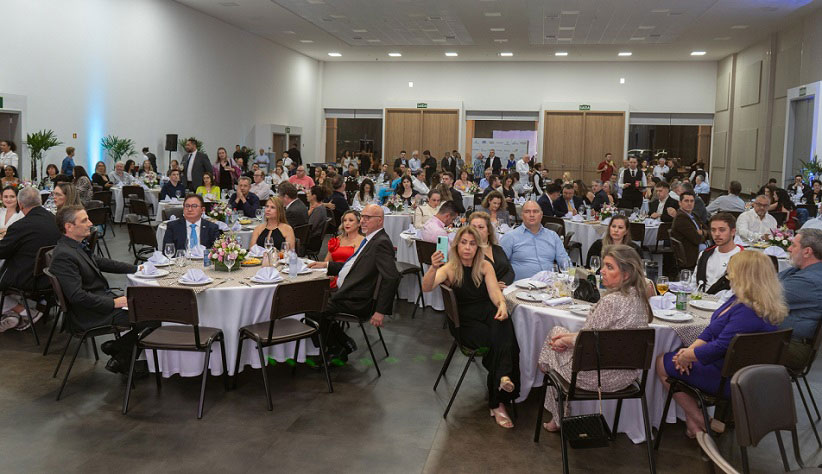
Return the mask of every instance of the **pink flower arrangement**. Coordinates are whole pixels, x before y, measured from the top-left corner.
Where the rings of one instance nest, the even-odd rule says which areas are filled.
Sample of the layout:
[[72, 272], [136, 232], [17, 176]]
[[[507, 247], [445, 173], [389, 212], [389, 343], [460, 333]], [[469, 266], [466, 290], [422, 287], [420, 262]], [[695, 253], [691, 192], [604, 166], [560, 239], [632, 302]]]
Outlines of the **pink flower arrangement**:
[[787, 226], [783, 226], [777, 229], [772, 229], [771, 234], [766, 240], [771, 245], [780, 247], [786, 250], [790, 245], [794, 237], [794, 232], [786, 227]]
[[217, 240], [209, 251], [208, 258], [214, 263], [220, 263], [222, 264], [228, 255], [234, 256], [235, 262], [241, 262], [246, 259], [247, 251], [243, 246], [235, 234], [229, 231]]

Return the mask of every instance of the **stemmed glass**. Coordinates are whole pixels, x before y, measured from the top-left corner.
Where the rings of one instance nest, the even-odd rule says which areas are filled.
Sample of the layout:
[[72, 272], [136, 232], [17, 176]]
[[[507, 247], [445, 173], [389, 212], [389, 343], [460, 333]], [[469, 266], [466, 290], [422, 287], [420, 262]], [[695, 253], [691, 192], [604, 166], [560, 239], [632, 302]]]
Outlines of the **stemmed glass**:
[[668, 292], [669, 288], [669, 281], [668, 277], [664, 276], [659, 276], [656, 283], [657, 291], [661, 294], [659, 295], [663, 295]]
[[590, 268], [593, 273], [596, 273], [599, 269], [601, 264], [601, 260], [599, 256], [592, 256], [590, 259]]
[[186, 266], [187, 262], [187, 254], [185, 250], [178, 250], [175, 255], [175, 262], [177, 267], [181, 270]]
[[260, 208], [258, 208], [255, 213], [256, 219], [258, 220], [262, 220], [264, 214], [264, 210]]
[[176, 190], [175, 194], [178, 199], [181, 198], [182, 194], [183, 193], [179, 190]]
[[680, 271], [679, 276], [679, 281], [684, 284], [689, 284], [692, 275], [692, 271], [687, 269], [684, 269]]
[[228, 273], [230, 273], [235, 263], [237, 256], [234, 252], [229, 252], [224, 255], [224, 263], [228, 269]]
[[172, 243], [167, 243], [164, 245], [164, 249], [163, 253], [169, 260], [170, 261], [174, 258], [176, 250], [175, 247], [176, 246]]

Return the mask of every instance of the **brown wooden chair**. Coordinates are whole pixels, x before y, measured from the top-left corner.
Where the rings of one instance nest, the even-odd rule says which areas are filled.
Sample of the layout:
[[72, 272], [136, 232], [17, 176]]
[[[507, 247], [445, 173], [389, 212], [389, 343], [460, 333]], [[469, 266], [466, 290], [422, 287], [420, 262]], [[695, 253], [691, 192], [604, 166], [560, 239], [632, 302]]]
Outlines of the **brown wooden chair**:
[[[378, 365], [376, 357], [374, 355], [372, 346], [365, 329], [362, 319], [356, 315], [348, 313], [337, 313], [330, 318], [334, 321], [337, 321], [343, 323], [358, 324], [360, 328], [370, 353], [373, 362], [379, 378], [382, 375]], [[382, 276], [380, 275], [377, 280], [372, 297], [372, 302], [371, 307], [367, 313], [369, 318], [373, 313], [382, 283]], [[379, 327], [376, 328], [387, 358], [389, 355], [383, 336]], [[319, 350], [324, 350], [324, 347]]]
[[303, 257], [305, 256], [305, 249], [310, 234], [311, 226], [310, 224], [306, 224], [294, 227], [293, 230], [295, 237], [295, 244], [298, 256]]
[[93, 231], [93, 235], [97, 244], [99, 245], [98, 249], [101, 256], [103, 256], [102, 250], [105, 249], [106, 254], [110, 259], [111, 257], [104, 235], [104, 231], [99, 230], [106, 225], [109, 212], [106, 208], [102, 207], [97, 207], [99, 208], [87, 209], [87, 215], [92, 224], [96, 227]]
[[[612, 441], [618, 432], [618, 427], [623, 399], [640, 399], [642, 408], [650, 471], [655, 472], [653, 452], [651, 444], [652, 436], [645, 392], [648, 372], [654, 361], [654, 352], [655, 331], [651, 328], [637, 329], [605, 330], [584, 330], [579, 333], [574, 348], [571, 381], [565, 380], [563, 376], [555, 370], [545, 374], [539, 400], [544, 400], [546, 391], [549, 385], [556, 389], [558, 407], [564, 407], [566, 402], [581, 400], [589, 401], [596, 400], [600, 397], [604, 400], [618, 400], [610, 437]], [[576, 383], [579, 372], [601, 370], [642, 370], [641, 376], [626, 388], [613, 392], [588, 391], [578, 388]], [[567, 441], [563, 429], [564, 408], [557, 413], [562, 447], [563, 469], [566, 474], [569, 470], [568, 465]], [[534, 437], [535, 442], [539, 441], [544, 410], [540, 407], [538, 413]]]
[[[330, 278], [325, 278], [288, 283], [284, 282], [276, 287], [272, 300], [270, 320], [246, 326], [241, 328], [233, 379], [233, 385], [236, 389], [239, 373], [244, 340], [252, 340], [256, 346], [262, 371], [267, 400], [267, 407], [269, 411], [273, 410], [270, 387], [267, 371], [266, 358], [263, 352], [264, 347], [296, 341], [294, 356], [295, 363], [299, 352], [300, 341], [315, 334], [319, 337], [320, 347], [324, 347], [322, 336], [319, 330], [319, 324], [307, 317], [298, 320], [288, 317], [294, 315], [313, 312], [324, 312], [330, 289]], [[329, 394], [334, 392], [324, 350], [320, 350]], [[297, 370], [295, 364], [292, 373]]]
[[138, 199], [144, 202], [146, 201], [145, 192], [141, 186], [137, 185], [127, 185], [122, 187], [123, 208], [122, 209], [120, 219], [122, 221], [126, 212], [126, 209], [131, 209], [131, 199]]
[[53, 249], [56, 246], [47, 246], [39, 248], [35, 259], [33, 270], [33, 288], [23, 288], [14, 286], [10, 286], [4, 289], [0, 294], [0, 308], [3, 308], [6, 295], [17, 295], [21, 297], [29, 323], [29, 327], [34, 335], [35, 341], [38, 346], [40, 345], [39, 337], [32, 316], [32, 310], [28, 302], [29, 300], [38, 301], [45, 299], [48, 303], [43, 315], [46, 315], [49, 313], [54, 296], [54, 292], [51, 287], [38, 288], [36, 283], [44, 274], [44, 269], [47, 267], [45, 254]]
[[144, 349], [151, 349], [153, 354], [157, 390], [160, 391], [162, 376], [157, 354], [159, 350], [204, 352], [202, 380], [197, 412], [197, 418], [201, 420], [210, 358], [213, 342], [219, 342], [222, 360], [223, 375], [225, 390], [229, 391], [228, 369], [226, 360], [224, 335], [222, 329], [200, 326], [196, 295], [192, 289], [148, 286], [132, 286], [127, 288], [128, 310], [130, 322], [135, 324], [147, 322], [156, 323], [170, 322], [176, 325], [145, 328], [139, 335], [137, 343], [133, 347], [123, 404], [123, 415], [127, 414], [136, 360], [140, 351]]
[[139, 264], [139, 262], [148, 260], [151, 256], [158, 248], [158, 243], [156, 239], [156, 232], [150, 225], [128, 222], [127, 226], [129, 237], [129, 244], [135, 257], [135, 265]]

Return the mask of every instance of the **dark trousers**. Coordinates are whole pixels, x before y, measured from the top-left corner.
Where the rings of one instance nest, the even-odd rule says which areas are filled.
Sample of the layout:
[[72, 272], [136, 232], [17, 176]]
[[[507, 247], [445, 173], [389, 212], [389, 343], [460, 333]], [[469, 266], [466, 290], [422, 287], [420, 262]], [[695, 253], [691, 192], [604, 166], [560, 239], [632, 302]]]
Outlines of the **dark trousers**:
[[[113, 357], [117, 359], [123, 364], [127, 364], [130, 359], [134, 345], [137, 343], [140, 332], [147, 328], [155, 328], [160, 326], [160, 322], [146, 321], [134, 324], [130, 324], [127, 311], [121, 309], [114, 314], [112, 320], [112, 325], [120, 327], [131, 327], [132, 329], [113, 341], [114, 353]], [[127, 368], [127, 365], [122, 366]]]
[[630, 187], [623, 190], [623, 194], [619, 204], [619, 208], [625, 208], [629, 209], [636, 208], [641, 208], [643, 201], [643, 195], [640, 191], [632, 187]]
[[[343, 330], [340, 323], [332, 320], [333, 316], [339, 313], [346, 313], [353, 314], [351, 310], [335, 303], [329, 300], [326, 306], [326, 311], [319, 313], [311, 313], [307, 316], [319, 324], [319, 330], [325, 344], [325, 348], [320, 348], [333, 352], [343, 348], [345, 343], [351, 339]], [[315, 334], [310, 337], [315, 346], [320, 347], [319, 335]]]

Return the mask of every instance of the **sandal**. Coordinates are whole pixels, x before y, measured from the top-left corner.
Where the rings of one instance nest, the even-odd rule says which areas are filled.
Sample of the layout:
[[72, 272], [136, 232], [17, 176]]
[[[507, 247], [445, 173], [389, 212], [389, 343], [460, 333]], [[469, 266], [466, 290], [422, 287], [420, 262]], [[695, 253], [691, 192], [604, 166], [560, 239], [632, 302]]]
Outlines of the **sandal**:
[[543, 429], [544, 429], [549, 432], [554, 433], [559, 432], [560, 428], [553, 420], [552, 421], [543, 423]]
[[497, 411], [491, 408], [490, 412], [490, 416], [495, 418], [496, 423], [503, 428], [510, 429], [514, 427], [513, 423], [510, 417], [506, 413]]
[[500, 380], [499, 390], [501, 390], [510, 393], [514, 391], [515, 386], [514, 384], [508, 376], [503, 376]]

